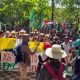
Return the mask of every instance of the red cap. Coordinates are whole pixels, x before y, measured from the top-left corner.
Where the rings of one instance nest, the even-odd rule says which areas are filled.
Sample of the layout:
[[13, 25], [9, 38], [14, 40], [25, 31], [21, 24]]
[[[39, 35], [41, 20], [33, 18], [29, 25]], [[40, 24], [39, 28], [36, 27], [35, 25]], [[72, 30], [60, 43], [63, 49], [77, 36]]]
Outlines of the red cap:
[[46, 50], [46, 49], [51, 47], [51, 43], [49, 42], [45, 42], [43, 46], [43, 49]]

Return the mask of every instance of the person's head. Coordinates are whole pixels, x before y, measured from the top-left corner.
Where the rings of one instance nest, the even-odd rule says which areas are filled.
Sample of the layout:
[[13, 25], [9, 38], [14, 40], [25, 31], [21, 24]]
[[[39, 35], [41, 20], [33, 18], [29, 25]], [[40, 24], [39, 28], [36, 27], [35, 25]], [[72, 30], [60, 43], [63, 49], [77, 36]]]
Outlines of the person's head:
[[56, 35], [57, 31], [56, 29], [55, 29], [53, 29], [53, 33], [55, 33]]
[[16, 32], [16, 38], [19, 38], [19, 34], [20, 33]]
[[29, 34], [24, 34], [22, 37], [22, 41], [26, 43], [30, 42], [29, 41]]
[[26, 34], [26, 31], [22, 29], [22, 30], [19, 31], [19, 35], [23, 35]]
[[40, 33], [40, 37], [39, 35], [41, 41], [42, 40], [43, 40], [45, 36], [44, 33]]
[[59, 39], [56, 35], [54, 38], [53, 36], [54, 41], [59, 41]]
[[50, 39], [50, 35], [48, 34], [46, 34], [44, 38], [49, 41]]
[[48, 57], [49, 57], [56, 60], [57, 58], [57, 60], [61, 60], [61, 58], [63, 58], [67, 56], [65, 51], [61, 49], [61, 46], [57, 44], [54, 44], [51, 48], [47, 48], [45, 52], [45, 53], [47, 56]]
[[65, 36], [65, 41], [64, 39], [65, 43], [67, 43], [69, 42], [69, 37], [67, 36]]
[[45, 36], [44, 33], [40, 33], [40, 36], [43, 37]]
[[6, 34], [9, 34], [11, 32], [7, 31], [6, 30]]
[[0, 31], [0, 38], [3, 38], [4, 36], [4, 35], [3, 31]]
[[35, 36], [34, 39], [34, 41], [39, 41], [39, 37], [37, 36]]
[[6, 37], [9, 37], [10, 32], [8, 31], [6, 31]]
[[11, 34], [12, 38], [14, 38], [16, 34], [16, 32], [15, 31], [11, 31], [10, 36]]
[[51, 47], [51, 43], [49, 42], [45, 42], [43, 46], [43, 50], [45, 51], [46, 49]]
[[30, 37], [33, 37], [35, 33], [33, 32], [31, 32], [30, 35]]

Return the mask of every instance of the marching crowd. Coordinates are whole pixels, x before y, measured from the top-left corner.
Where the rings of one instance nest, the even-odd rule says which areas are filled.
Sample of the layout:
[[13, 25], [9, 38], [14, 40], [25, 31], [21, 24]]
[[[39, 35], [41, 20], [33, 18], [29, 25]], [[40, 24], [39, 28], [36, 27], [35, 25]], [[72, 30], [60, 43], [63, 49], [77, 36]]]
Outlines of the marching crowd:
[[[80, 55], [79, 57], [80, 53], [80, 33], [78, 34], [75, 30], [73, 27], [70, 32], [66, 32], [63, 30], [62, 32], [58, 32], [57, 29], [47, 30], [43, 31], [45, 30], [40, 31], [42, 30], [33, 30], [28, 33], [24, 30], [23, 29], [18, 32], [14, 31], [8, 32], [10, 31], [2, 32], [1, 30], [0, 34], [0, 38], [16, 38], [15, 47], [16, 51], [15, 50], [13, 51], [15, 54], [17, 50], [18, 55], [17, 53], [15, 61], [17, 63], [19, 63], [21, 74], [20, 80], [25, 80], [27, 72], [26, 71], [27, 66], [29, 66], [31, 64], [30, 59], [30, 55], [32, 55], [36, 53], [38, 47], [40, 42], [44, 42], [43, 48], [43, 52], [38, 57], [39, 60], [38, 65], [36, 72], [36, 80], [66, 80], [66, 79], [63, 74], [64, 74], [64, 70], [65, 70], [69, 67], [67, 66], [71, 66], [72, 68], [73, 73], [71, 77], [70, 76], [70, 80], [80, 80]], [[28, 45], [29, 40], [30, 41], [34, 42], [38, 42], [37, 43], [36, 47], [33, 52], [30, 49]]]

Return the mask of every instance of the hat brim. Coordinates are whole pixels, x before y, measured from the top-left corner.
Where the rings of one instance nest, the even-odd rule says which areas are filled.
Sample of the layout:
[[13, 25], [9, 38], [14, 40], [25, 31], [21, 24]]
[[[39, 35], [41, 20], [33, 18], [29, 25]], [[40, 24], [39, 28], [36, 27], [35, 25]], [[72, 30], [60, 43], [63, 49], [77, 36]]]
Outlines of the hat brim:
[[67, 55], [65, 51], [64, 50], [60, 50], [62, 51], [58, 54], [54, 53], [52, 53], [51, 48], [47, 48], [49, 49], [46, 49], [45, 53], [48, 57], [56, 59], [60, 59], [59, 60], [62, 58], [65, 58]]

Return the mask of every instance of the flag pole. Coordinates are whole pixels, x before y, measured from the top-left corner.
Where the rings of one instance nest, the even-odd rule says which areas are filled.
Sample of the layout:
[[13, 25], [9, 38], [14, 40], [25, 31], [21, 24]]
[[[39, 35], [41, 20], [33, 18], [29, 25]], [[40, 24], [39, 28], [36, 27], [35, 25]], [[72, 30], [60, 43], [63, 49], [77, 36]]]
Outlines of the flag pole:
[[51, 7], [52, 5], [51, 9], [52, 7], [51, 19], [52, 20], [54, 20], [54, 0], [51, 1]]

